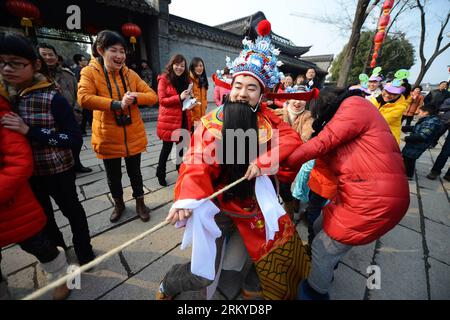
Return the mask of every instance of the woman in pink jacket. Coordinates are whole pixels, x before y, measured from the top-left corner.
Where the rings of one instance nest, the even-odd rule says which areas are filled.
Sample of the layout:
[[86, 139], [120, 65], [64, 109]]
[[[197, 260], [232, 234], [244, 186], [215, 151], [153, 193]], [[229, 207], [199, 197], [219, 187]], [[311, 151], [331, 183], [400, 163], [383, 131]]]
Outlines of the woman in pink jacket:
[[344, 255], [354, 246], [367, 244], [378, 239], [394, 227], [403, 217], [409, 207], [409, 188], [399, 147], [383, 117], [370, 102], [359, 96], [355, 96], [358, 92], [348, 92], [342, 89], [328, 88], [321, 91], [317, 102], [318, 108], [318, 117], [313, 126], [318, 135], [299, 147], [288, 159], [288, 166], [297, 167], [310, 159], [321, 158], [328, 163], [337, 180], [337, 194], [323, 210], [322, 215], [315, 221], [314, 228], [317, 234], [312, 244], [312, 269], [308, 279], [301, 284], [299, 291], [299, 299], [327, 299], [333, 275], [333, 269]]

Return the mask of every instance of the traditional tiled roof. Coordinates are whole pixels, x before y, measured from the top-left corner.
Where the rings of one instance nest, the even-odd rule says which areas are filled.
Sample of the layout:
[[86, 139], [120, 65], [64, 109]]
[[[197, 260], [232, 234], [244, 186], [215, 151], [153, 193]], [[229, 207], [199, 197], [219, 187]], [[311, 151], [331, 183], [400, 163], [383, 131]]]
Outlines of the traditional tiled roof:
[[302, 60], [307, 61], [310, 63], [316, 64], [323, 72], [327, 72], [327, 71], [331, 65], [334, 59], [334, 55], [332, 54], [328, 54], [330, 55], [320, 55], [308, 56], [304, 56], [303, 55]]
[[143, 14], [149, 15], [153, 15], [157, 14], [157, 8], [156, 8], [152, 5], [150, 1], [142, 0], [94, 0], [98, 3], [104, 4], [110, 6], [122, 8], [129, 10], [127, 11], [137, 12]]
[[179, 17], [174, 15], [169, 15], [169, 32], [180, 32], [185, 34], [194, 36], [235, 47], [240, 49], [242, 46], [242, 37], [239, 36], [230, 32], [220, 30], [214, 27], [212, 27], [190, 20]]
[[[233, 47], [239, 50], [242, 50], [242, 39], [248, 34], [240, 34], [219, 28], [220, 26], [213, 27], [190, 20], [173, 15], [169, 15], [169, 32], [177, 32], [222, 44]], [[326, 74], [326, 71], [321, 70], [313, 63], [308, 61], [304, 61], [298, 58], [300, 52], [307, 52], [310, 47], [295, 47], [289, 46], [290, 40], [281, 37], [273, 33], [271, 33], [273, 44], [281, 50], [280, 60], [289, 67], [304, 69], [311, 67], [316, 68], [319, 74]], [[244, 30], [247, 17], [233, 21]], [[258, 13], [258, 17], [264, 16], [262, 13]], [[227, 28], [225, 29], [235, 30], [232, 28]], [[231, 27], [231, 22], [228, 23]], [[284, 44], [279, 41], [284, 41]]]
[[330, 54], [326, 55], [322, 55], [306, 56], [302, 56], [302, 59], [308, 61], [316, 63], [319, 62], [332, 62], [334, 58], [334, 56], [333, 54]]
[[[240, 37], [249, 36], [255, 38], [257, 34], [256, 30], [258, 23], [266, 18], [263, 12], [260, 11], [252, 15], [235, 20], [215, 26], [216, 28], [236, 34], [242, 36]], [[296, 46], [292, 41], [288, 39], [278, 35], [272, 31], [271, 34], [273, 43], [277, 47], [285, 54], [290, 56], [294, 56], [299, 57], [309, 51], [310, 46]]]

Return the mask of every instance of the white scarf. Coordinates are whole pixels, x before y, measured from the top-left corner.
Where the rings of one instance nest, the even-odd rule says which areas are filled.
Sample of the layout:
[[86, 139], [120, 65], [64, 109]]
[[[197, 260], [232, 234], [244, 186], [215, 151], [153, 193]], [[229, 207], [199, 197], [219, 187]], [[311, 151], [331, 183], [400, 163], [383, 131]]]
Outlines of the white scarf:
[[[174, 208], [193, 209], [193, 214], [186, 220], [177, 222], [176, 227], [178, 228], [186, 226], [181, 246], [182, 251], [192, 245], [191, 264], [191, 272], [196, 275], [203, 277], [209, 280], [214, 280], [216, 276], [215, 271], [216, 249], [215, 240], [221, 236], [221, 232], [214, 220], [214, 216], [221, 211], [211, 200], [202, 199], [200, 200], [191, 199], [177, 200], [171, 207]], [[264, 217], [267, 242], [274, 239], [275, 233], [279, 231], [278, 219], [285, 214], [285, 211], [279, 203], [273, 184], [267, 176], [256, 177], [255, 192], [258, 203]]]

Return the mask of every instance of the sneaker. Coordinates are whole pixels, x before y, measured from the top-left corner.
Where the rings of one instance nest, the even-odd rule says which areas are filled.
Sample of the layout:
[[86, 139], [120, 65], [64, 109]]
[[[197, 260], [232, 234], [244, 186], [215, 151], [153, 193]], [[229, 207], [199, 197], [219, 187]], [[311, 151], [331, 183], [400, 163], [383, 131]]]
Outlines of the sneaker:
[[170, 296], [163, 292], [162, 282], [161, 281], [159, 288], [159, 289], [156, 294], [156, 300], [172, 300], [175, 299], [171, 296]]
[[436, 180], [437, 178], [440, 174], [435, 172], [431, 171], [426, 177], [431, 180]]

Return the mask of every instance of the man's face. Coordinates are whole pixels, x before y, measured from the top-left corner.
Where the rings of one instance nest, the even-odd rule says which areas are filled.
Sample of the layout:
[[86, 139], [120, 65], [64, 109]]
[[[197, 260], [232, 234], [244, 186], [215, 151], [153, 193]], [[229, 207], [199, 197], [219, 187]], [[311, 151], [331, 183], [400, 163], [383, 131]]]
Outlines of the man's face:
[[447, 89], [447, 83], [446, 82], [442, 82], [439, 86], [439, 90], [441, 90], [442, 91]]
[[315, 70], [313, 69], [308, 69], [308, 70], [306, 74], [306, 78], [309, 80], [315, 79], [314, 78], [316, 74]]
[[41, 55], [45, 62], [49, 67], [53, 67], [57, 65], [58, 63], [58, 57], [52, 49], [46, 48], [39, 48], [39, 54]]
[[258, 81], [254, 78], [250, 76], [243, 75], [239, 75], [235, 77], [230, 94], [230, 100], [233, 102], [247, 102], [250, 106], [255, 107], [258, 103], [260, 99], [261, 93], [261, 86]]
[[82, 57], [79, 64], [81, 64], [79, 65], [83, 68], [88, 65], [88, 60], [84, 57]]
[[368, 89], [371, 91], [375, 91], [379, 86], [379, 82], [377, 81], [369, 81], [368, 84]]

